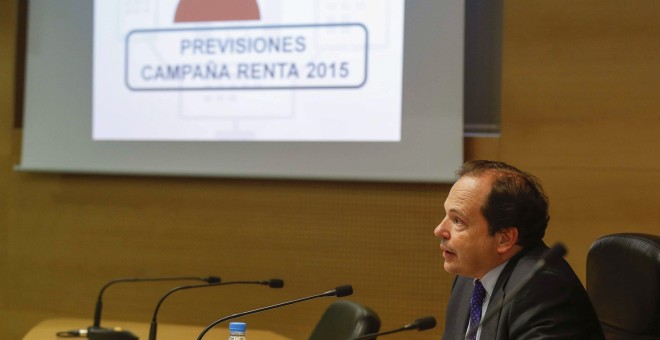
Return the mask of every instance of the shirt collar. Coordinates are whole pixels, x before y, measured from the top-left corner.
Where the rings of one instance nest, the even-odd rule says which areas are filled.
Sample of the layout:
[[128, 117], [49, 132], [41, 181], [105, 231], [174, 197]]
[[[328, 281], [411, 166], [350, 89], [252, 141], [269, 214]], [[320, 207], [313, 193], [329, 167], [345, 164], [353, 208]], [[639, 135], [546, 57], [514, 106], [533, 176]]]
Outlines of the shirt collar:
[[505, 262], [486, 273], [480, 280], [486, 291], [488, 296], [492, 295], [493, 290], [496, 283], [501, 273], [508, 262], [508, 261]]

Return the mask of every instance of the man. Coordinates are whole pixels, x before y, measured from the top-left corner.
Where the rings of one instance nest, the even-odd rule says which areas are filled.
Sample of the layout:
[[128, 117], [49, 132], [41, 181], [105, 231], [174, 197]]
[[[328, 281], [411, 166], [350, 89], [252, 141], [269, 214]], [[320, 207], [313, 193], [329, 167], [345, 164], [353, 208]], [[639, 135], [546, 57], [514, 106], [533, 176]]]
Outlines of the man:
[[[562, 259], [549, 264], [530, 281], [514, 296], [507, 296], [524, 279], [533, 266], [549, 248], [542, 241], [549, 218], [547, 199], [537, 179], [533, 176], [504, 163], [489, 161], [473, 161], [465, 163], [458, 173], [460, 177], [451, 189], [445, 203], [446, 216], [433, 233], [440, 238], [445, 270], [456, 275], [447, 309], [445, 329], [443, 339], [604, 339], [598, 320], [584, 288], [567, 262]], [[486, 313], [493, 315], [481, 322]], [[504, 296], [508, 300], [504, 305], [500, 305]]]

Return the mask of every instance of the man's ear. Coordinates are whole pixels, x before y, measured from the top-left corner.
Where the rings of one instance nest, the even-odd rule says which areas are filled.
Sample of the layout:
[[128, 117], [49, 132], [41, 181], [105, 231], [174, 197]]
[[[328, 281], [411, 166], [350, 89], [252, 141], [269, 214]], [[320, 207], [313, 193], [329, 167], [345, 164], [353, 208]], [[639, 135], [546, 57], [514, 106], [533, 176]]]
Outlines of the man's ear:
[[518, 231], [517, 227], [508, 227], [504, 228], [497, 232], [498, 244], [497, 250], [499, 254], [503, 254], [511, 250], [515, 246], [518, 241]]

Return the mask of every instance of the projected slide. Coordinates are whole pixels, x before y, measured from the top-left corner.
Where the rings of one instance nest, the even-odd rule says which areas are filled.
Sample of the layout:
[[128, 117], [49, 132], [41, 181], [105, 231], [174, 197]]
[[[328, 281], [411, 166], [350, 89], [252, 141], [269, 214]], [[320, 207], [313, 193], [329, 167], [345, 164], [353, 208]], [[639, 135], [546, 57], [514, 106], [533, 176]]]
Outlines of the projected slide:
[[93, 132], [94, 140], [193, 141], [399, 141], [401, 137], [404, 0], [95, 0], [94, 5]]

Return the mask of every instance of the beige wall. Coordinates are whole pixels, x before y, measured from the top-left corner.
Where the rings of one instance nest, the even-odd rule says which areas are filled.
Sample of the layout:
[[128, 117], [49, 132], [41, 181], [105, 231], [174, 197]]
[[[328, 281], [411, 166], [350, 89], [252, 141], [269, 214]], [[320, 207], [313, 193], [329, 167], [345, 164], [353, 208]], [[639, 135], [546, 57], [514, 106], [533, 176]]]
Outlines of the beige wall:
[[504, 36], [501, 158], [540, 175], [551, 200], [552, 221], [547, 240], [564, 240], [569, 246], [568, 258], [580, 275], [584, 276], [585, 258], [590, 242], [600, 235], [624, 231], [634, 231], [660, 234], [660, 107], [658, 96], [660, 80], [660, 22], [656, 20], [660, 12], [660, 0], [610, 1], [517, 0], [505, 2]]
[[[173, 296], [162, 306], [159, 321], [204, 324], [230, 313], [323, 291], [347, 282], [355, 287], [354, 299], [375, 308], [381, 316], [384, 328], [393, 328], [420, 316], [434, 315], [442, 321], [451, 277], [443, 272], [432, 230], [442, 217], [442, 204], [450, 186], [433, 184], [374, 183], [65, 175], [16, 173], [11, 169], [20, 156], [20, 131], [12, 128], [15, 13], [17, 0], [0, 1], [0, 11], [6, 15], [0, 26], [0, 242], [0, 339], [19, 339], [30, 327], [45, 317], [91, 317], [98, 288], [114, 277], [192, 274], [217, 274], [228, 280], [280, 277], [286, 280], [286, 288], [276, 291], [260, 287], [226, 287], [184, 292]], [[466, 139], [466, 158], [499, 158], [539, 175], [551, 199], [552, 219], [546, 241], [563, 241], [569, 249], [568, 259], [584, 280], [584, 259], [590, 243], [600, 235], [627, 230], [660, 234], [660, 196], [660, 102], [655, 99], [660, 77], [660, 2], [656, 0], [615, 1], [505, 0], [504, 25], [502, 109], [502, 136], [498, 139]], [[148, 322], [155, 303], [169, 285], [147, 284], [112, 287], [106, 295], [104, 317]], [[329, 300], [320, 300], [246, 318], [252, 326], [272, 329], [300, 340], [308, 335]], [[438, 339], [440, 327], [433, 331], [389, 337], [393, 339]]]

